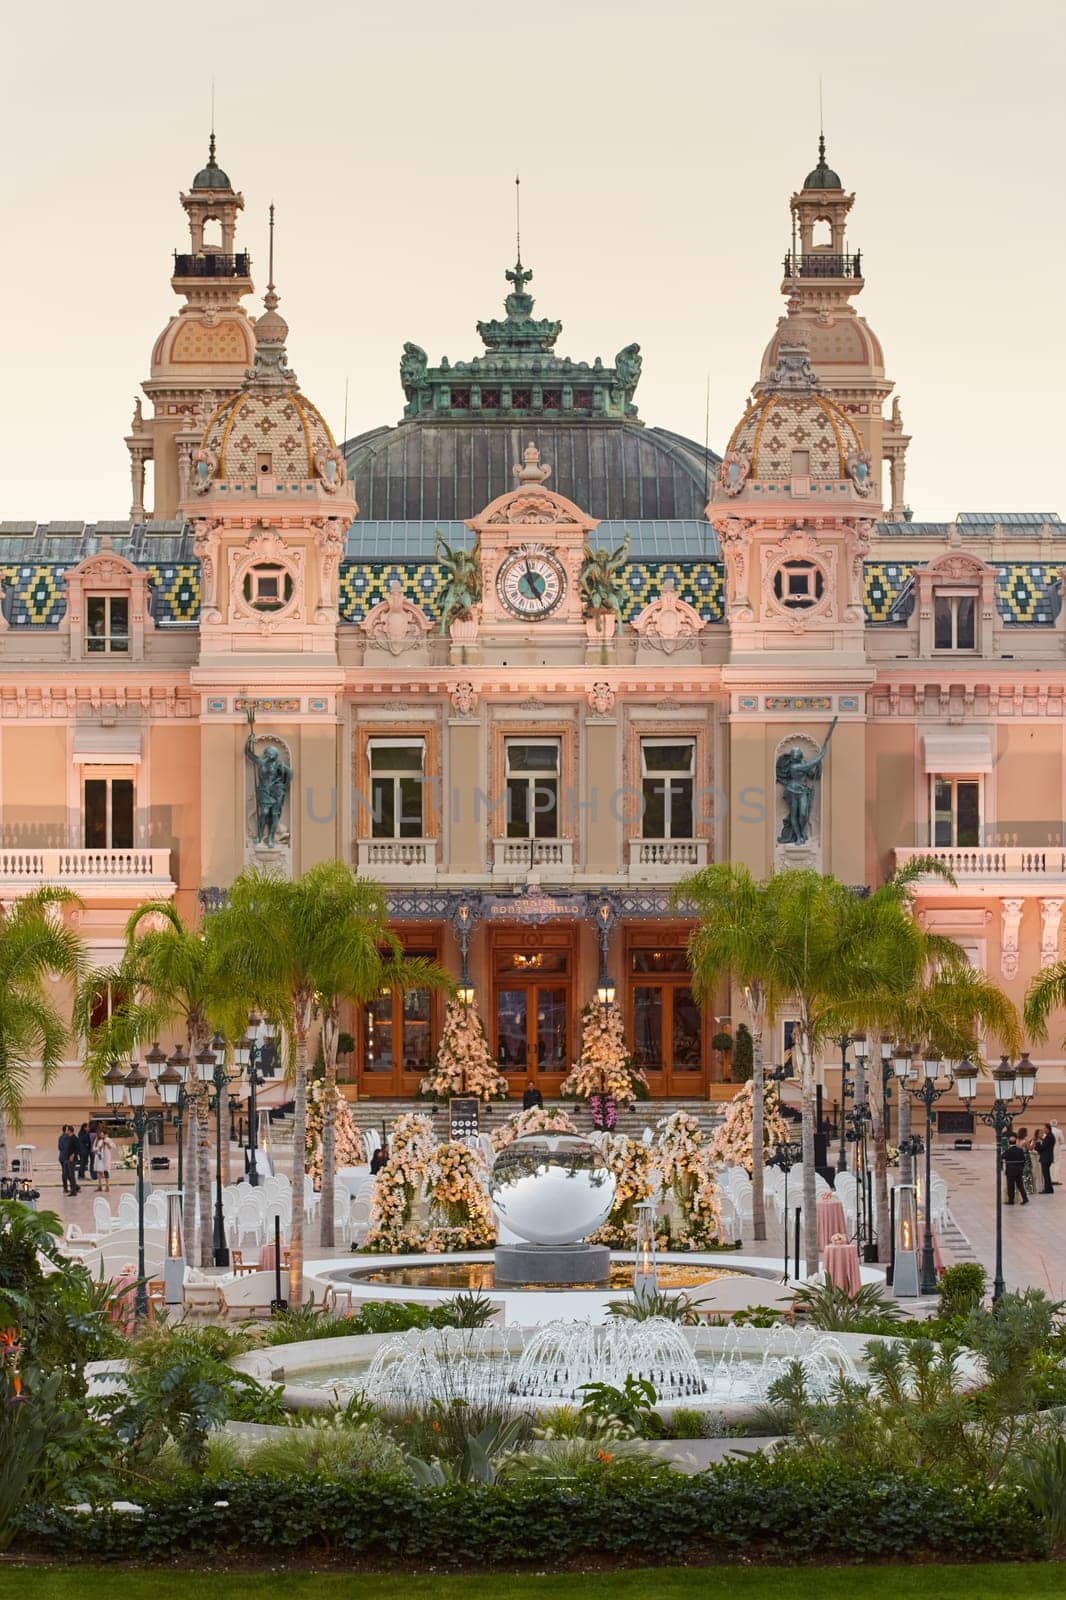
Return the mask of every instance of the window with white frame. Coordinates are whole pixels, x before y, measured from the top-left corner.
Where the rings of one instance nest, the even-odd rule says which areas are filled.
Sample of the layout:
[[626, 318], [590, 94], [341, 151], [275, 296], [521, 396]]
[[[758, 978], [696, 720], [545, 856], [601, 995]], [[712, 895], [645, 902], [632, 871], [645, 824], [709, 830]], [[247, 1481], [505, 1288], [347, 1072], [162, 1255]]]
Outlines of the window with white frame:
[[425, 740], [420, 738], [382, 737], [369, 740], [368, 753], [371, 793], [372, 837], [386, 839], [421, 839], [424, 835], [424, 796]]
[[91, 594], [86, 597], [86, 621], [85, 648], [87, 654], [128, 654], [130, 644], [129, 621], [129, 599], [127, 595]]
[[98, 772], [83, 776], [83, 846], [88, 849], [131, 848], [134, 844], [135, 784], [132, 776]]
[[968, 847], [980, 845], [981, 840], [982, 783], [980, 778], [932, 775], [931, 780], [931, 843], [937, 847]]
[[641, 740], [642, 832], [646, 839], [691, 839], [693, 835], [693, 814], [695, 751], [695, 739], [645, 738]]
[[506, 831], [507, 838], [557, 838], [559, 831], [560, 740], [556, 739], [507, 739], [505, 743]]
[[935, 592], [933, 598], [933, 636], [934, 649], [938, 651], [972, 651], [976, 649], [977, 593]]

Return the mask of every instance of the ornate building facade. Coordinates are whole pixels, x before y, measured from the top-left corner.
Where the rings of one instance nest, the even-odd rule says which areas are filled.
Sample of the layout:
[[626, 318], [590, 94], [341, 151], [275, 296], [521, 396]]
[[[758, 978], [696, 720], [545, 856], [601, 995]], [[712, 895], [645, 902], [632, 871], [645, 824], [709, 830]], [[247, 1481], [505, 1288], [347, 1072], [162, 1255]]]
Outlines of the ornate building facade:
[[[527, 267], [510, 269], [503, 317], [478, 322], [482, 355], [434, 365], [414, 341], [402, 348], [403, 418], [339, 445], [287, 365], [287, 330], [272, 280], [258, 319], [243, 310], [254, 283], [236, 234], [243, 201], [215, 160], [181, 197], [191, 236], [171, 281], [183, 304], [157, 340], [129, 435], [131, 518], [92, 524], [0, 524], [0, 897], [57, 881], [79, 892], [77, 919], [101, 965], [116, 958], [128, 909], [145, 898], [174, 899], [185, 916], [212, 905], [247, 862], [291, 873], [337, 855], [387, 887], [394, 926], [408, 948], [469, 970], [498, 1062], [519, 1094], [531, 1076], [551, 1095], [578, 1053], [581, 1008], [608, 977], [623, 1007], [634, 1052], [658, 1096], [707, 1095], [724, 1072], [711, 1040], [740, 1011], [724, 988], [715, 1014], [695, 1005], [685, 957], [689, 925], [670, 897], [679, 878], [711, 860], [742, 860], [757, 874], [799, 864], [872, 885], [920, 849], [943, 855], [959, 884], [923, 889], [920, 915], [1020, 998], [1029, 975], [1058, 957], [1066, 884], [1066, 635], [1060, 592], [1064, 530], [1059, 517], [967, 512], [946, 525], [912, 521], [904, 499], [907, 439], [879, 341], [852, 303], [864, 287], [863, 262], [844, 237], [852, 201], [824, 155], [791, 200], [793, 238], [781, 283], [787, 306], [762, 359], [751, 398], [721, 456], [639, 418], [640, 347], [627, 342], [610, 365], [558, 356], [561, 323], [535, 317]], [[440, 1033], [440, 1000], [416, 991], [384, 996], [352, 1017], [351, 1083], [364, 1095], [413, 1094]], [[276, 804], [267, 829], [255, 798], [268, 770]]]

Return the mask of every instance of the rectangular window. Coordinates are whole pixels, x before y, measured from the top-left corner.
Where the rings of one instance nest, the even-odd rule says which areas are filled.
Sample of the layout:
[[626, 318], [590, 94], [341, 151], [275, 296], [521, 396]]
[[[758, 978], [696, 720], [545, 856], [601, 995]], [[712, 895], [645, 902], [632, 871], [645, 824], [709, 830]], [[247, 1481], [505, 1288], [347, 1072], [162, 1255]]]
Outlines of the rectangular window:
[[131, 848], [134, 843], [134, 781], [130, 778], [85, 777], [83, 788], [84, 847], [88, 849]]
[[971, 847], [980, 845], [981, 817], [981, 784], [979, 779], [934, 776], [932, 780], [932, 844], [939, 847]]
[[559, 800], [560, 744], [558, 739], [532, 741], [508, 739], [505, 748], [506, 772], [506, 833], [508, 838], [557, 838], [559, 834]]
[[129, 601], [127, 596], [89, 595], [86, 601], [86, 651], [93, 654], [112, 653], [129, 654]]
[[933, 602], [934, 612], [934, 649], [947, 651], [971, 651], [976, 649], [976, 595], [935, 594]]
[[693, 835], [693, 808], [695, 749], [695, 740], [643, 739], [641, 743], [641, 764], [643, 837], [650, 839], [691, 839]]
[[423, 807], [425, 744], [424, 739], [374, 738], [369, 741], [369, 765], [371, 792], [372, 837], [394, 839], [410, 838], [419, 839], [424, 836], [424, 812]]

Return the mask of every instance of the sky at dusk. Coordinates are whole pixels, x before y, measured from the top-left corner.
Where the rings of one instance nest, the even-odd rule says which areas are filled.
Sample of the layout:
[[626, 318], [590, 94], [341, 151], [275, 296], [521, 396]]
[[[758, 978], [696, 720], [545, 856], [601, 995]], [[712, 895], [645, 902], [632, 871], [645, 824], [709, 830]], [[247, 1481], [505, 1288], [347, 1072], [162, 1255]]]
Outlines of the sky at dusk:
[[912, 440], [906, 495], [919, 521], [971, 510], [1066, 511], [1062, 488], [1064, 191], [1066, 9], [1059, 0], [1018, 0], [1006, 9], [943, 0], [849, 3], [546, 0], [527, 8], [472, 0], [340, 1], [217, 0], [208, 8], [62, 0], [8, 12], [1, 168], [6, 242], [0, 257], [5, 382], [0, 387], [0, 520], [122, 518], [130, 506], [125, 432], [154, 341], [179, 303], [170, 289], [171, 252], [188, 238], [178, 196], [206, 160], [213, 76], [219, 161], [246, 199], [240, 242], [253, 253], [256, 314], [265, 280], [267, 204], [277, 202], [280, 307], [290, 325], [289, 363], [340, 437], [348, 388], [348, 434], [398, 419], [403, 405], [397, 366], [405, 339], [456, 361], [481, 352], [474, 322], [499, 314], [514, 249], [514, 170], [522, 172], [522, 248], [539, 314], [563, 320], [558, 353], [591, 362], [638, 340], [645, 360], [636, 399], [643, 420], [703, 439], [709, 378], [709, 441], [721, 450], [740, 413], [781, 310], [781, 259], [790, 242], [789, 197], [816, 159], [821, 78], [829, 161], [856, 196], [848, 244], [864, 251], [866, 287], [857, 304], [881, 339]]

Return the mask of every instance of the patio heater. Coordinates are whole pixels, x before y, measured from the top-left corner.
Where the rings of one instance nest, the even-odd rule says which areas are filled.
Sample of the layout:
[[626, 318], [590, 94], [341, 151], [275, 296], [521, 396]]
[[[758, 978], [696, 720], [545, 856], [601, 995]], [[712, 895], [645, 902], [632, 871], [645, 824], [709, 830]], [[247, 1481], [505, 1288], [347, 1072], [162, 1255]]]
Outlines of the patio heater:
[[655, 1236], [655, 1223], [656, 1207], [653, 1201], [641, 1201], [635, 1206], [636, 1218], [636, 1256], [633, 1285], [634, 1300], [639, 1304], [646, 1304], [658, 1291]]
[[164, 1263], [164, 1299], [168, 1306], [182, 1305], [184, 1299], [184, 1278], [185, 1266], [183, 1238], [182, 1194], [176, 1190], [167, 1193], [166, 1238], [166, 1253]]
[[896, 1226], [893, 1283], [894, 1294], [898, 1297], [917, 1297], [919, 1293], [917, 1202], [914, 1184], [896, 1185]]

